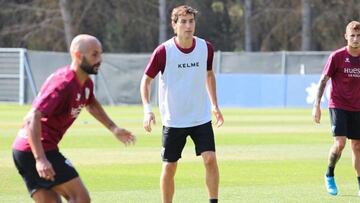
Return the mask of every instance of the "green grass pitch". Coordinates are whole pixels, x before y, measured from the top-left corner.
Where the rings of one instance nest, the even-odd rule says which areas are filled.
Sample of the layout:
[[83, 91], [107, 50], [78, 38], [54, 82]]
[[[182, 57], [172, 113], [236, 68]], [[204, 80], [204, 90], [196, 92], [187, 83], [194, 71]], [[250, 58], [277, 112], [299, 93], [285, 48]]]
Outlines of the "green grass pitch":
[[[334, 197], [327, 194], [324, 187], [323, 178], [327, 163], [328, 150], [332, 142], [329, 124], [328, 111], [324, 108], [322, 122], [319, 126], [312, 122], [311, 109], [253, 109], [223, 108], [225, 122], [224, 126], [220, 128], [213, 127], [216, 135], [217, 153], [220, 171], [220, 202], [232, 203], [239, 202], [358, 202], [356, 177], [351, 164], [351, 153], [348, 145], [335, 171], [340, 192], [338, 196]], [[138, 203], [155, 203], [160, 202], [159, 179], [161, 164], [160, 154], [161, 144], [161, 124], [159, 115], [157, 115], [157, 123], [151, 134], [145, 133], [142, 127], [142, 108], [138, 106], [117, 106], [104, 108], [117, 124], [131, 130], [137, 137], [136, 145], [126, 147], [115, 139], [112, 134], [93, 118], [84, 109], [78, 119], [68, 131], [61, 143], [60, 148], [63, 154], [72, 161], [79, 172], [89, 191], [93, 202], [98, 203], [131, 202]], [[11, 144], [25, 114], [29, 110], [30, 106], [19, 106], [15, 104], [0, 104], [0, 203], [32, 202], [28, 195], [25, 187], [13, 164], [11, 154]], [[196, 203], [207, 202], [207, 195], [204, 184], [204, 170], [201, 158], [195, 156], [192, 142], [189, 138], [178, 166], [174, 202], [185, 203]]]

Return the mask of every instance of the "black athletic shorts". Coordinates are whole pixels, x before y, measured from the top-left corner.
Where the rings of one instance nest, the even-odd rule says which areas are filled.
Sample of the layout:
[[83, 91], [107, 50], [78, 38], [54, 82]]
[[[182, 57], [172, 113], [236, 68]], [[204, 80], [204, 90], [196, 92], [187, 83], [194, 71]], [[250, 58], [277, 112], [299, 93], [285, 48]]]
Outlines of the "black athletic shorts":
[[215, 151], [215, 145], [213, 129], [212, 128], [211, 121], [204, 124], [192, 127], [184, 128], [179, 128], [167, 127], [163, 126], [162, 137], [162, 160], [166, 162], [175, 162], [181, 158], [181, 154], [184, 147], [186, 143], [186, 139], [189, 134], [195, 145], [196, 156], [200, 156], [202, 152], [209, 151]]
[[350, 139], [360, 140], [360, 112], [354, 111], [349, 111], [340, 109], [330, 108], [329, 111], [330, 111], [331, 127], [333, 135], [334, 136], [345, 136]]
[[61, 184], [75, 178], [79, 176], [77, 172], [68, 159], [67, 159], [57, 150], [45, 152], [47, 159], [51, 163], [54, 170], [56, 174], [55, 176], [55, 180], [53, 181], [40, 178], [36, 169], [36, 163], [32, 152], [28, 152], [20, 151], [13, 149], [13, 157], [15, 165], [23, 179], [31, 196], [36, 191], [41, 188], [49, 189], [54, 186]]

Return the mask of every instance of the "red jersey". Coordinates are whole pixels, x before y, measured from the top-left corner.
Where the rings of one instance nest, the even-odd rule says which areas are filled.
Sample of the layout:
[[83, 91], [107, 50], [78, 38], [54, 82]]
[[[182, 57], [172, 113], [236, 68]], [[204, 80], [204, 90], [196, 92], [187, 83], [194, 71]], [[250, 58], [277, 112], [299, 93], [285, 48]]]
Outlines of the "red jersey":
[[[145, 74], [151, 78], [155, 78], [157, 74], [161, 71], [163, 73], [165, 68], [166, 60], [166, 53], [165, 46], [162, 44], [155, 49], [147, 66], [145, 70]], [[207, 70], [212, 70], [213, 58], [214, 52], [212, 44], [210, 42], [206, 41], [208, 51], [207, 64]], [[195, 37], [194, 39], [193, 37], [193, 42], [191, 47], [187, 49], [181, 48], [176, 42], [175, 38], [171, 38], [174, 40], [177, 47], [182, 53], [186, 54], [191, 53], [194, 49], [196, 45]]]
[[[81, 85], [77, 78], [76, 73], [67, 66], [58, 70], [54, 74], [50, 75], [43, 85], [39, 93], [33, 102], [32, 107], [40, 111], [43, 116], [41, 119], [41, 140], [44, 150], [46, 151], [58, 149], [58, 144], [67, 130], [78, 116], [81, 111], [81, 109], [90, 103], [94, 100], [93, 89], [93, 83], [91, 79], [87, 79], [85, 83]], [[21, 151], [31, 151], [25, 129], [20, 129], [20, 130], [13, 144], [13, 148]]]
[[360, 56], [355, 57], [350, 55], [345, 47], [344, 47], [335, 51], [330, 55], [326, 64], [323, 71], [323, 74], [329, 76], [331, 79], [331, 85], [329, 103], [329, 108], [337, 108], [350, 111], [360, 111]]

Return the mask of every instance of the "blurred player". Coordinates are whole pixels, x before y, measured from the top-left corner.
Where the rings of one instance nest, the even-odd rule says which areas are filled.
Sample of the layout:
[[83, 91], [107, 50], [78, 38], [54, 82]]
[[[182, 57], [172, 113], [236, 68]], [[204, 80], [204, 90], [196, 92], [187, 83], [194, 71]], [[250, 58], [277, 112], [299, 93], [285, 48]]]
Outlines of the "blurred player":
[[189, 134], [195, 145], [196, 155], [201, 155], [203, 159], [206, 170], [206, 184], [208, 191], [208, 195], [211, 203], [217, 202], [218, 196], [219, 175], [215, 150], [214, 136], [211, 121], [211, 109], [217, 119], [216, 123], [218, 127], [222, 125], [224, 121], [217, 102], [215, 77], [212, 69], [213, 53], [213, 48], [210, 43], [200, 38], [194, 36], [195, 28], [195, 15], [197, 11], [189, 6], [183, 5], [173, 9], [171, 19], [174, 32], [176, 36], [170, 39], [156, 48], [149, 62], [142, 79], [141, 84], [141, 95], [144, 108], [144, 127], [146, 131], [151, 132], [151, 125], [155, 123], [155, 116], [151, 109], [150, 102], [150, 89], [152, 80], [160, 71], [159, 90], [159, 105], [163, 127], [162, 144], [163, 147], [162, 152], [163, 166], [160, 181], [160, 187], [162, 195], [162, 202], [167, 203], [172, 202], [175, 188], [174, 179], [178, 161], [181, 157], [181, 154], [186, 142], [186, 138]]
[[317, 97], [315, 101], [312, 113], [315, 122], [319, 124], [321, 117], [321, 113], [320, 104], [322, 96], [328, 80], [331, 79], [331, 92], [329, 102], [329, 107], [332, 131], [334, 138], [334, 142], [329, 152], [328, 163], [328, 167], [325, 176], [325, 180], [326, 188], [329, 194], [334, 195], [338, 195], [338, 189], [335, 182], [334, 175], [334, 171], [337, 161], [339, 160], [346, 143], [346, 138], [351, 139], [352, 157], [352, 161], [357, 177], [359, 187], [359, 191], [358, 195], [360, 195], [360, 23], [356, 21], [351, 21], [346, 28], [345, 38], [347, 41], [347, 46], [344, 47], [333, 52], [330, 56], [325, 66], [319, 82]]
[[58, 144], [67, 130], [72, 124], [84, 107], [99, 121], [109, 129], [115, 136], [119, 140], [127, 145], [135, 142], [135, 136], [130, 132], [125, 129], [118, 127], [107, 115], [93, 94], [93, 83], [89, 76], [91, 74], [97, 74], [101, 63], [102, 46], [98, 39], [89, 35], [78, 35], [73, 39], [70, 49], [72, 64], [58, 70], [49, 77], [43, 85], [40, 92], [32, 104], [32, 108], [25, 117], [23, 126], [20, 130], [13, 144], [13, 156], [15, 164], [27, 187], [30, 194], [34, 201], [40, 203], [61, 202], [61, 195], [69, 202], [90, 202], [90, 197], [77, 172], [69, 160], [64, 157], [59, 151]]

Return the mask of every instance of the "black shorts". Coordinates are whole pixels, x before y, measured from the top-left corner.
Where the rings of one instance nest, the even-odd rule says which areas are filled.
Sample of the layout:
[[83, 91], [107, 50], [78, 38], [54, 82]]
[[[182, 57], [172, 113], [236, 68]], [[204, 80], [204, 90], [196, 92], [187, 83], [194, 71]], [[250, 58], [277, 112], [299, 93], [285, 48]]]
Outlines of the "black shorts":
[[166, 162], [175, 162], [181, 158], [181, 154], [184, 147], [186, 143], [186, 139], [189, 134], [195, 145], [196, 156], [200, 156], [202, 152], [209, 151], [215, 151], [215, 145], [213, 129], [212, 128], [211, 121], [204, 124], [197, 126], [185, 128], [179, 128], [167, 127], [163, 126], [162, 137], [162, 147], [163, 145], [162, 154], [162, 160]]
[[333, 135], [334, 136], [345, 136], [349, 139], [351, 139], [360, 140], [360, 112], [354, 111], [349, 111], [340, 109], [330, 108], [329, 111], [330, 111], [331, 127]]
[[55, 176], [55, 180], [53, 181], [40, 178], [36, 169], [36, 163], [32, 152], [28, 152], [20, 151], [13, 149], [13, 157], [15, 165], [19, 173], [22, 177], [25, 183], [30, 194], [31, 195], [37, 190], [41, 188], [49, 189], [54, 186], [61, 184], [75, 178], [79, 176], [77, 172], [68, 159], [67, 159], [57, 150], [45, 152], [47, 159], [51, 163], [54, 170], [56, 174]]

